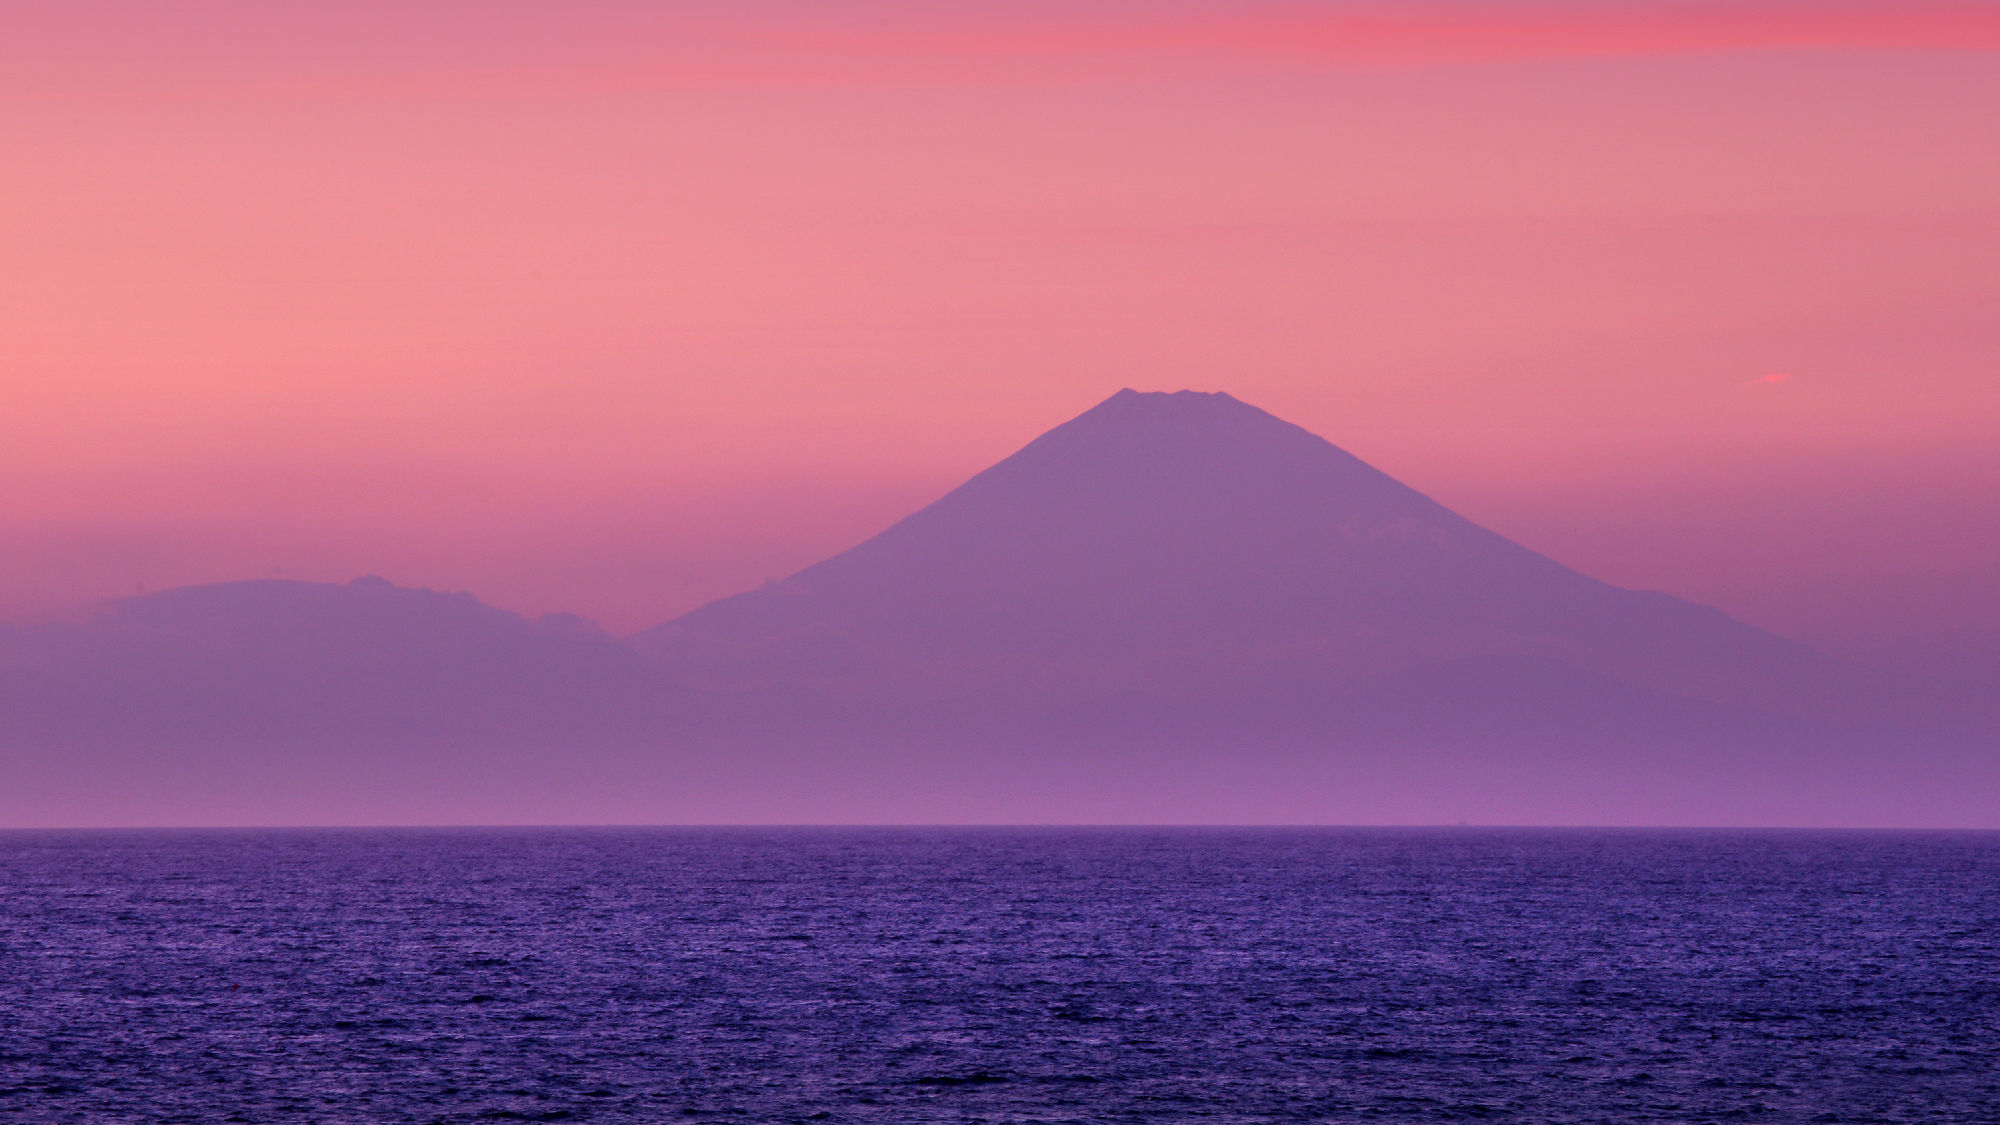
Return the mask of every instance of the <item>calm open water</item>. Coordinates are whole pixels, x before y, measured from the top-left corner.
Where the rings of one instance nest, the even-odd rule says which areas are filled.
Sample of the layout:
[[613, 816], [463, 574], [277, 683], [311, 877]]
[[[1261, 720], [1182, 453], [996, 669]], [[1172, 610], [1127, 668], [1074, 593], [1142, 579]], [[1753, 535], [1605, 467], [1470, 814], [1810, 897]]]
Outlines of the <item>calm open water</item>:
[[0, 833], [0, 1121], [983, 1121], [2000, 1122], [2000, 835], [1430, 830], [647, 830], [643, 829]]

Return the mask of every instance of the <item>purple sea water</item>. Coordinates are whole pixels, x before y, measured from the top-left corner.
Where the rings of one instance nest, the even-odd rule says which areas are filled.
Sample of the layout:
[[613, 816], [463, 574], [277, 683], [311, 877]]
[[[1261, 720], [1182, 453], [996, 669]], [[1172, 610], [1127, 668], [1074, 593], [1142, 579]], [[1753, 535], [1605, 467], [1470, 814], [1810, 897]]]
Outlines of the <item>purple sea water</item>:
[[891, 830], [607, 829], [0, 833], [0, 1120], [41, 1122], [908, 1121], [2000, 1122], [2000, 834], [1458, 830]]

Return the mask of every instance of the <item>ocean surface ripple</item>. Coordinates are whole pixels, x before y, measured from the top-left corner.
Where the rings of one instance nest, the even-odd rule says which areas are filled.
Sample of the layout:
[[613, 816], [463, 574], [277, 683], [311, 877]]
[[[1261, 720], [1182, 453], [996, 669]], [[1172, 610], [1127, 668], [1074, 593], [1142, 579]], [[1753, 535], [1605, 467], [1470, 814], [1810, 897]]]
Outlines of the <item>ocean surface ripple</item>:
[[1013, 1122], [2000, 1122], [2000, 834], [1525, 830], [525, 829], [0, 833], [0, 1120], [41, 1122], [918, 1121]]

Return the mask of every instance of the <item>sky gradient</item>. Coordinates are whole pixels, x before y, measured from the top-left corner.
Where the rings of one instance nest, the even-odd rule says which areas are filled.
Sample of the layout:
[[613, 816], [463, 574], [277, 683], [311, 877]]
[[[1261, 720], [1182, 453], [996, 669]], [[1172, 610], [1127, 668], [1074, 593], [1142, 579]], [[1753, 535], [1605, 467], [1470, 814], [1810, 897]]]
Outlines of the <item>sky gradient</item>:
[[340, 581], [370, 571], [532, 612], [567, 609], [635, 630], [846, 548], [1119, 387], [1222, 389], [1307, 427], [1473, 519], [1609, 582], [1670, 590], [1804, 640], [1882, 652], [2000, 652], [2000, 133], [2000, 10], [1985, 4], [906, 4], [180, 4], [25, 4], [0, 36], [0, 480], [0, 620], [48, 616], [139, 588], [268, 575]]

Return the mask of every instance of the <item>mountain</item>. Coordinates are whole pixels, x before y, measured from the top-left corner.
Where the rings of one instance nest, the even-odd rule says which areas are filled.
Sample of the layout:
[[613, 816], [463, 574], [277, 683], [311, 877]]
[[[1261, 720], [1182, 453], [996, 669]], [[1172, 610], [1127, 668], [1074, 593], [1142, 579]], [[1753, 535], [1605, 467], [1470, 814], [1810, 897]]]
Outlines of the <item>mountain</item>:
[[1469, 817], [1551, 823], [1942, 822], [1985, 815], [1965, 795], [1991, 793], [1991, 752], [1900, 685], [1667, 594], [1616, 589], [1475, 525], [1316, 436], [1224, 394], [1122, 391], [867, 542], [777, 583], [710, 605], [630, 640], [683, 682], [746, 701], [744, 725], [818, 749], [774, 764], [772, 772], [837, 787], [844, 777], [827, 759], [904, 773], [883, 815], [907, 815], [911, 801], [945, 818], [1429, 820]]
[[1994, 723], [1948, 712], [1903, 686], [1669, 595], [1611, 587], [1470, 522], [1310, 433], [1223, 394], [1125, 392], [1057, 428], [869, 541], [803, 571], [620, 642], [575, 619], [526, 620], [470, 598], [364, 579], [345, 586], [263, 581], [190, 588], [120, 601], [80, 625], [0, 629], [0, 823], [1050, 822], [2000, 825]]
[[1361, 678], [1401, 673], [1428, 663], [1511, 657], [1574, 668], [1690, 698], [1793, 716], [1874, 718], [1861, 675], [1805, 648], [1665, 594], [1618, 590], [1471, 523], [1316, 436], [1224, 394], [1121, 392], [860, 546], [764, 588], [713, 604], [632, 639], [634, 646], [685, 676], [714, 683], [789, 680], [835, 694], [895, 692], [922, 697], [1089, 695], [1111, 690], [1218, 699], [1288, 695], [1307, 701]]
[[49, 810], [71, 805], [82, 815], [109, 802], [138, 823], [185, 815], [198, 823], [400, 819], [435, 820], [482, 789], [545, 786], [574, 768], [580, 747], [598, 769], [621, 747], [654, 740], [673, 707], [656, 669], [584, 621], [562, 616], [533, 621], [482, 604], [469, 595], [401, 588], [371, 576], [343, 585], [287, 581], [248, 581], [181, 588], [112, 602], [86, 623], [0, 630], [0, 743], [6, 784], [0, 784], [0, 822], [62, 823]]

